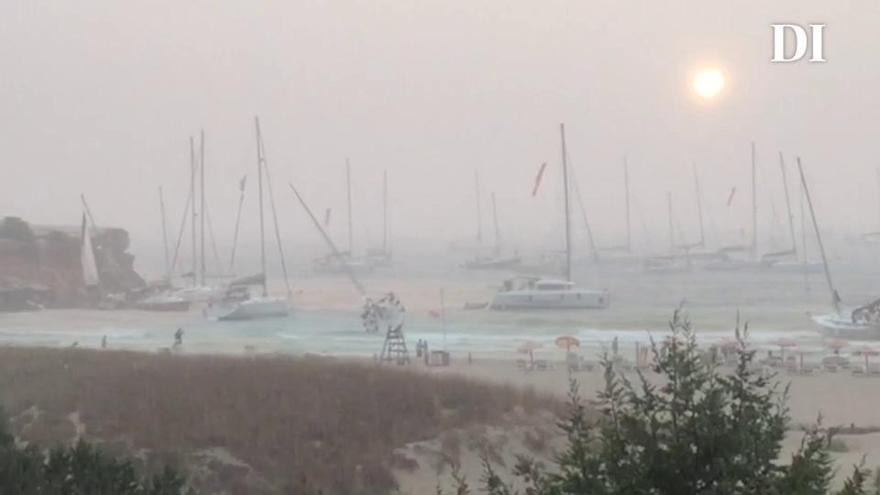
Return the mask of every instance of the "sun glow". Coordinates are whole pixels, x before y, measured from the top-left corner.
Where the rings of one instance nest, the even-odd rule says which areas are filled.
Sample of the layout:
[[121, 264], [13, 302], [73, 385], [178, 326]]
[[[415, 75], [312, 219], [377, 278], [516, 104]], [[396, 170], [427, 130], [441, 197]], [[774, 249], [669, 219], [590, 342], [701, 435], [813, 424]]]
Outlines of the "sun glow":
[[725, 84], [725, 77], [721, 70], [716, 68], [701, 68], [693, 75], [692, 86], [697, 95], [702, 98], [707, 100], [712, 99], [719, 95], [724, 88]]

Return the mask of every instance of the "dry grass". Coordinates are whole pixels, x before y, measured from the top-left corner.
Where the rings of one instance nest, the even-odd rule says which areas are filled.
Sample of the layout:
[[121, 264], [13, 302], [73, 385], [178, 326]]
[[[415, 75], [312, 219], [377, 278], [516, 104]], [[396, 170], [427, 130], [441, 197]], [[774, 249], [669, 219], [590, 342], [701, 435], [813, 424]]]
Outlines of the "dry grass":
[[[239, 358], [206, 356], [194, 357], [86, 350], [25, 349], [0, 347], [0, 398], [23, 438], [48, 443], [69, 439], [74, 429], [65, 418], [73, 411], [78, 411], [89, 438], [127, 446], [134, 453], [145, 449], [157, 456], [168, 454], [186, 455], [206, 448], [223, 447], [276, 487], [290, 486], [304, 479], [328, 493], [379, 493], [395, 485], [389, 471], [393, 449], [406, 443], [433, 438], [450, 429], [485, 423], [497, 423], [504, 414], [521, 408], [527, 411], [557, 407], [553, 400], [530, 391], [492, 385], [456, 378], [434, 378], [424, 374], [362, 364], [321, 359], [274, 357]], [[235, 488], [240, 479], [223, 480], [232, 493], [253, 492], [253, 486]], [[41, 412], [35, 420], [34, 406]]]

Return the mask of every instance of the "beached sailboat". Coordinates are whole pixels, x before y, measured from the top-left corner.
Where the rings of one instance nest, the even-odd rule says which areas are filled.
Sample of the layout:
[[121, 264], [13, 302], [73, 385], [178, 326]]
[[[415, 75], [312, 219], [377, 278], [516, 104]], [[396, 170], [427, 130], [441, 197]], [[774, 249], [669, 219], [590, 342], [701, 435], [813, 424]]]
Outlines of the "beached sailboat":
[[824, 274], [831, 297], [831, 301], [834, 312], [813, 317], [822, 334], [838, 338], [872, 340], [880, 338], [880, 300], [873, 301], [869, 304], [847, 311], [841, 307], [842, 300], [833, 283], [829, 266], [811, 197], [799, 156], [797, 161], [800, 177], [806, 200], [810, 213], [822, 261]]
[[[219, 320], [248, 320], [272, 317], [280, 317], [288, 315], [289, 311], [287, 298], [268, 295], [266, 271], [265, 227], [264, 212], [264, 181], [268, 188], [280, 258], [289, 295], [290, 291], [283, 251], [280, 240], [280, 234], [271, 186], [271, 179], [265, 157], [259, 119], [255, 117], [256, 140], [257, 144], [258, 192], [261, 272], [252, 276], [240, 278], [229, 283], [220, 301], [212, 301], [205, 311], [206, 316]], [[258, 294], [253, 292], [259, 288]]]
[[564, 271], [565, 279], [561, 280], [536, 277], [522, 277], [506, 280], [495, 296], [490, 306], [494, 310], [528, 309], [594, 309], [607, 308], [611, 295], [605, 290], [584, 289], [576, 286], [572, 279], [572, 249], [567, 154], [564, 123], [560, 125], [562, 156], [562, 166], [565, 236], [565, 264]]

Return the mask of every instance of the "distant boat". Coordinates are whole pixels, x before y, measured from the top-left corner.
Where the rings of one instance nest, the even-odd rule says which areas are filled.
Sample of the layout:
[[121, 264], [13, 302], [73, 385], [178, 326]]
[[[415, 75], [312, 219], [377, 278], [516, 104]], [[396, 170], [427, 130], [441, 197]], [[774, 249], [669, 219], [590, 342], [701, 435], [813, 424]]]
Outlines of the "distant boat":
[[[486, 256], [478, 254], [472, 259], [465, 262], [462, 267], [469, 270], [508, 270], [516, 268], [521, 264], [521, 258], [516, 254], [509, 256], [502, 255], [501, 239], [497, 213], [497, 207], [494, 192], [491, 196], [492, 202], [493, 221], [495, 234], [495, 244], [491, 255]], [[479, 199], [479, 184], [478, 182], [477, 196]]]
[[382, 213], [383, 227], [382, 244], [381, 248], [373, 248], [367, 250], [366, 262], [373, 266], [385, 268], [392, 266], [393, 260], [389, 237], [388, 218], [388, 176], [387, 170], [383, 172], [383, 198]]
[[496, 294], [490, 306], [494, 310], [528, 309], [599, 309], [608, 307], [610, 296], [607, 290], [579, 289], [571, 280], [571, 264], [572, 252], [567, 155], [564, 124], [560, 124], [562, 156], [562, 164], [565, 230], [565, 279], [560, 280], [537, 277], [516, 278], [507, 280]]
[[[263, 192], [264, 174], [271, 195], [271, 184], [265, 159], [259, 121], [255, 118], [257, 149], [258, 181], [258, 189], [261, 272], [256, 275], [231, 281], [220, 300], [211, 303], [205, 311], [206, 316], [220, 320], [248, 320], [272, 317], [279, 317], [286, 316], [289, 311], [287, 298], [270, 296], [267, 289]], [[279, 242], [279, 251], [281, 251], [280, 236], [278, 232], [277, 218], [275, 218], [276, 237]], [[254, 289], [261, 289], [259, 293], [254, 294]]]
[[370, 257], [355, 257], [353, 252], [354, 244], [354, 234], [352, 210], [351, 175], [351, 167], [348, 159], [346, 157], [346, 179], [347, 201], [347, 219], [348, 249], [343, 251], [329, 253], [312, 261], [312, 272], [319, 274], [345, 274], [351, 272], [362, 274], [371, 272], [374, 266]]

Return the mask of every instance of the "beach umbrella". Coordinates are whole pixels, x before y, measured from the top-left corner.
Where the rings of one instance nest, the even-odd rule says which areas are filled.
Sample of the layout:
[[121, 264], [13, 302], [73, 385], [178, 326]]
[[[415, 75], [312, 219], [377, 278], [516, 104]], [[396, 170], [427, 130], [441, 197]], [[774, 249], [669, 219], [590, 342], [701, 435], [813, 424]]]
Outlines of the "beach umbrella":
[[798, 345], [797, 341], [790, 338], [781, 338], [774, 341], [774, 344], [780, 347], [781, 353], [781, 357], [784, 363], [785, 349], [789, 347], [795, 347]]
[[517, 352], [524, 354], [528, 354], [530, 361], [530, 365], [534, 365], [534, 350], [541, 348], [543, 344], [533, 341], [526, 341], [517, 348]]
[[568, 353], [572, 347], [580, 347], [580, 341], [576, 337], [570, 336], [560, 336], [555, 339], [555, 343], [557, 347], [564, 348]]
[[880, 351], [874, 349], [869, 347], [862, 347], [853, 351], [853, 355], [860, 355], [864, 357], [865, 361], [865, 371], [867, 372], [869, 369], [869, 356], [875, 356], [880, 355]]
[[840, 350], [848, 346], [848, 344], [846, 341], [839, 339], [833, 339], [826, 343], [827, 347], [833, 350], [835, 355], [839, 354]]

